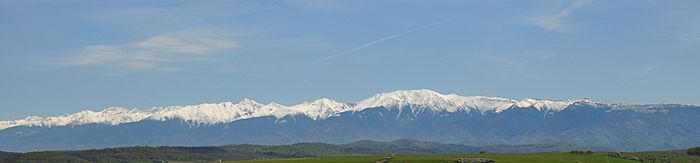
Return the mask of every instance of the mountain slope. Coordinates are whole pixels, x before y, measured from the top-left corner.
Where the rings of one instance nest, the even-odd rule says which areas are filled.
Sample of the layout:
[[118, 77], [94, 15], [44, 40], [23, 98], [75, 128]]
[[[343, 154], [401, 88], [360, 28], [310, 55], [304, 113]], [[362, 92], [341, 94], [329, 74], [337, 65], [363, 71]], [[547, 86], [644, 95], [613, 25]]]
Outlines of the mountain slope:
[[186, 121], [195, 124], [211, 124], [226, 123], [244, 119], [269, 116], [282, 117], [290, 115], [305, 115], [315, 120], [324, 119], [347, 111], [360, 111], [364, 109], [380, 107], [390, 108], [394, 107], [403, 108], [404, 106], [412, 108], [430, 108], [436, 111], [445, 111], [454, 112], [459, 111], [500, 112], [513, 107], [524, 108], [532, 107], [541, 110], [559, 111], [574, 103], [580, 102], [593, 103], [589, 100], [569, 100], [568, 101], [525, 99], [519, 101], [501, 97], [469, 96], [461, 96], [453, 94], [445, 95], [429, 90], [406, 90], [386, 93], [381, 93], [355, 104], [349, 103], [342, 103], [325, 98], [290, 106], [281, 105], [274, 102], [264, 105], [249, 99], [245, 99], [237, 103], [226, 102], [220, 103], [208, 103], [196, 105], [180, 106], [157, 107], [146, 110], [128, 109], [117, 107], [113, 107], [97, 112], [89, 110], [55, 117], [40, 117], [34, 116], [12, 121], [0, 121], [0, 130], [17, 126], [44, 126], [48, 127], [91, 124], [101, 124], [116, 125], [147, 120], [165, 121], [175, 119]]
[[585, 100], [568, 100], [564, 101], [527, 99], [515, 100], [499, 97], [445, 95], [429, 90], [410, 90], [378, 94], [357, 103], [340, 103], [326, 98], [291, 106], [285, 106], [274, 103], [263, 105], [247, 99], [237, 103], [224, 103], [166, 107], [143, 110], [108, 109], [100, 112], [87, 111], [58, 117], [36, 118], [2, 122], [7, 128], [0, 130], [0, 150], [20, 151], [101, 148], [110, 147], [145, 145], [165, 145], [196, 146], [252, 143], [257, 144], [287, 144], [300, 142], [348, 143], [359, 140], [370, 140], [385, 141], [399, 139], [410, 139], [477, 146], [505, 144], [513, 145], [536, 144], [546, 144], [554, 142], [565, 142], [579, 145], [626, 151], [674, 149], [700, 145], [700, 121], [700, 108], [696, 106], [668, 104], [646, 105], [603, 104]]

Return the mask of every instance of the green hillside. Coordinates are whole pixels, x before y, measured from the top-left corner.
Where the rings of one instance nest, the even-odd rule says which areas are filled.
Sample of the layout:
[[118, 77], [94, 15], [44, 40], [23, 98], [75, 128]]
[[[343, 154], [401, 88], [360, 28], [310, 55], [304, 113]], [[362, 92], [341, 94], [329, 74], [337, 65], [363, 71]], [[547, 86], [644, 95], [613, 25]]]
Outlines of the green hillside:
[[680, 150], [658, 151], [632, 152], [620, 152], [618, 153], [616, 152], [608, 154], [611, 156], [636, 160], [642, 160], [646, 162], [661, 162], [684, 163], [700, 163], [700, 155], [694, 155], [694, 150], [699, 149], [700, 147], [695, 147], [697, 148], [693, 148], [686, 150]]
[[573, 154], [561, 152], [555, 152], [551, 153], [519, 154], [433, 154], [401, 155], [379, 156], [346, 156], [328, 157], [297, 159], [267, 160], [232, 161], [228, 163], [316, 163], [320, 162], [329, 163], [352, 163], [356, 162], [361, 163], [365, 163], [374, 161], [389, 157], [394, 158], [389, 161], [389, 163], [397, 162], [395, 163], [454, 163], [459, 158], [486, 158], [491, 159], [499, 163], [555, 163], [564, 162], [568, 163], [573, 162], [581, 162], [588, 163], [592, 162], [613, 163], [632, 163], [637, 161], [629, 160], [607, 156], [606, 154]]
[[[601, 152], [583, 151], [561, 152], [540, 152], [544, 151], [559, 151], [572, 146], [559, 143], [541, 145], [497, 146], [475, 147], [453, 144], [445, 144], [432, 142], [409, 140], [398, 140], [387, 142], [381, 142], [364, 140], [346, 144], [302, 143], [287, 145], [232, 145], [213, 147], [148, 147], [144, 146], [70, 151], [51, 151], [19, 153], [0, 152], [0, 162], [16, 162], [33, 163], [56, 162], [159, 162], [210, 162], [219, 161], [254, 160], [245, 162], [367, 162], [376, 160], [389, 156], [395, 158], [389, 162], [452, 162], [459, 158], [486, 158], [502, 162], [628, 162], [636, 160], [663, 162], [700, 162], [700, 156], [688, 155], [695, 154], [696, 149], [667, 151], [637, 152]], [[531, 152], [527, 154], [517, 154], [521, 152]], [[487, 154], [478, 154], [481, 150]]]

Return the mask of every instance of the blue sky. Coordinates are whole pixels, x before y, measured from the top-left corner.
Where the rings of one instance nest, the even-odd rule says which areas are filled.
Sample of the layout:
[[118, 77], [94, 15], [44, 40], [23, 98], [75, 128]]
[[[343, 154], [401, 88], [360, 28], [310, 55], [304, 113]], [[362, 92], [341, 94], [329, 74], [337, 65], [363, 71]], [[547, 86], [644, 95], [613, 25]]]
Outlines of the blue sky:
[[288, 105], [325, 97], [345, 102], [355, 102], [379, 92], [407, 89], [430, 89], [445, 93], [523, 98], [566, 99], [589, 98], [608, 103], [669, 103], [700, 104], [700, 1], [610, 1], [588, 0], [534, 1], [500, 0], [488, 1], [357, 1], [307, 0], [285, 1], [266, 0], [262, 1], [209, 1], [203, 4], [196, 1], [65, 1], [0, 1], [0, 114], [0, 119], [14, 119], [34, 115], [45, 116], [76, 112], [85, 109], [100, 110], [106, 107], [148, 108], [153, 106], [182, 105], [209, 102], [238, 101], [246, 97], [265, 103], [273, 101]]

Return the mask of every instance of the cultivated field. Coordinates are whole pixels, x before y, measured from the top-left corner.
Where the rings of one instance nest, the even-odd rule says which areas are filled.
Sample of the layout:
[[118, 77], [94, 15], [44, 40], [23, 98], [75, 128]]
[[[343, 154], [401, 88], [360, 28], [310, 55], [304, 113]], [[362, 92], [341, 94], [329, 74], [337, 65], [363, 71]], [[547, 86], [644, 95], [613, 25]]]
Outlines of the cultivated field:
[[388, 162], [393, 163], [454, 163], [459, 158], [486, 158], [494, 160], [498, 163], [558, 163], [563, 162], [567, 163], [578, 162], [590, 163], [588, 162], [619, 163], [632, 163], [636, 161], [610, 157], [604, 154], [573, 154], [556, 152], [557, 153], [513, 154], [437, 154], [415, 155], [402, 155], [380, 156], [348, 156], [328, 157], [293, 159], [267, 160], [232, 161], [230, 163], [285, 163], [314, 163], [318, 162], [331, 163], [351, 163], [355, 162], [362, 163], [367, 163], [385, 158], [386, 157], [390, 157], [394, 158]]

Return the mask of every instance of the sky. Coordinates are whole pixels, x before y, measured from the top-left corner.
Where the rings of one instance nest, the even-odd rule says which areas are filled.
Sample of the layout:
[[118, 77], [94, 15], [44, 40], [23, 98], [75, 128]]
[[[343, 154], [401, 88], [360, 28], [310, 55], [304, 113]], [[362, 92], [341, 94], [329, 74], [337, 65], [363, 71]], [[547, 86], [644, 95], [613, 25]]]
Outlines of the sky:
[[700, 1], [686, 1], [622, 0], [618, 1], [574, 0], [521, 1], [517, 0], [466, 1], [456, 0], [433, 1], [299, 0], [223, 1], [74, 1], [0, 0], [0, 120], [20, 119], [29, 116], [54, 116], [86, 110], [100, 110], [112, 106], [147, 109], [151, 107], [233, 101], [249, 98], [262, 103], [275, 102], [290, 105], [325, 97], [344, 102], [356, 102], [381, 92], [412, 89], [429, 89], [448, 94], [498, 96], [513, 98], [570, 99], [589, 98], [600, 102], [645, 104], [662, 103], [700, 104]]

